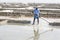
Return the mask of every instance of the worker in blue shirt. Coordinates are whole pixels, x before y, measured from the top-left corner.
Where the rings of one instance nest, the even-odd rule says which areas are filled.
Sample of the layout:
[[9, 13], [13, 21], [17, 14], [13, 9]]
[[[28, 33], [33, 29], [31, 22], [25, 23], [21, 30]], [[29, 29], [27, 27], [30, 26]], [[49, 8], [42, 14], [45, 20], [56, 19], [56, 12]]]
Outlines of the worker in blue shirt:
[[33, 12], [34, 13], [34, 17], [33, 24], [35, 24], [35, 19], [37, 19], [37, 23], [39, 24], [39, 16], [40, 10], [39, 12], [38, 8], [35, 8]]

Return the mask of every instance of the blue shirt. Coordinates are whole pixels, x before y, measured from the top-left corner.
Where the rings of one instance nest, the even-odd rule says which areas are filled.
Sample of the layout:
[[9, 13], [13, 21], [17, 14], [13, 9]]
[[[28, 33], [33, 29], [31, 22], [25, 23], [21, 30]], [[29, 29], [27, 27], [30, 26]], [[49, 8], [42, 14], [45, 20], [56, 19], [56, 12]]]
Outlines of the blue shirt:
[[39, 16], [40, 11], [37, 9], [37, 11], [35, 8], [34, 13], [34, 18], [40, 17]]
[[35, 14], [39, 15], [37, 14], [39, 14], [39, 10], [38, 9], [36, 10], [35, 8], [34, 13]]

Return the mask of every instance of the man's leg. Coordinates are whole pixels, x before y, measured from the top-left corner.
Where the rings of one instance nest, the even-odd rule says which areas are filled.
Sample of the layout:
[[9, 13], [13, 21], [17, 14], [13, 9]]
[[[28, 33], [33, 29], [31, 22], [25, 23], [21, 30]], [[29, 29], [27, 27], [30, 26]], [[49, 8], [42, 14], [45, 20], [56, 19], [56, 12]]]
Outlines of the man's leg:
[[34, 17], [33, 24], [35, 24], [35, 19]]
[[39, 17], [37, 17], [37, 22], [39, 25]]

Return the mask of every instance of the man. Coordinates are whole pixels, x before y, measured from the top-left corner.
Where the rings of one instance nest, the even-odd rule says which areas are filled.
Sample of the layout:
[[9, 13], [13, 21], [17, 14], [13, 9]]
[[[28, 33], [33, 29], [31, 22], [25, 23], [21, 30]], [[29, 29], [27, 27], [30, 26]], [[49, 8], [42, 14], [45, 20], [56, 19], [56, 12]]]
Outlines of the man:
[[33, 12], [34, 14], [33, 26], [35, 23], [35, 19], [37, 19], [37, 23], [39, 24], [39, 15], [40, 11], [37, 9], [39, 8], [35, 8]]

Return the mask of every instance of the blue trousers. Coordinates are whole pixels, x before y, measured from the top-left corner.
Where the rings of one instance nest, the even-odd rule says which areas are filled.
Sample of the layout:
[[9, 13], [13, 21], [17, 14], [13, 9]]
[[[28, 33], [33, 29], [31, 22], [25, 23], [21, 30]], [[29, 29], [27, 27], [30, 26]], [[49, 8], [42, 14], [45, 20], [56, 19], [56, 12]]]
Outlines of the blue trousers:
[[39, 25], [39, 16], [38, 15], [34, 15], [33, 25], [34, 23], [35, 25], [35, 21], [37, 18], [37, 22]]

